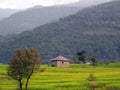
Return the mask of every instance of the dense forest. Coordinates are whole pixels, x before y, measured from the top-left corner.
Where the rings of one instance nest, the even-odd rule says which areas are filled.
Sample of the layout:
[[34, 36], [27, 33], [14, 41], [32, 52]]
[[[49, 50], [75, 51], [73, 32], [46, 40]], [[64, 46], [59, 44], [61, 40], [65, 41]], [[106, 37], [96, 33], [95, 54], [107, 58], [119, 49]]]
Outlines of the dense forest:
[[13, 35], [5, 37], [1, 36], [0, 41], [0, 54], [1, 62], [4, 63], [8, 63], [9, 59], [13, 54], [15, 50], [15, 49], [20, 47], [23, 48], [30, 47], [34, 47], [38, 49], [41, 53], [42, 57], [44, 63], [49, 63], [50, 59], [60, 54], [69, 58], [72, 60], [75, 58], [76, 53], [82, 50], [86, 50], [87, 51], [89, 56], [96, 56], [99, 60], [116, 61], [120, 60], [120, 1], [113, 1], [111, 2], [92, 7], [84, 9], [76, 14], [74, 15], [69, 16], [58, 21], [35, 28], [33, 31], [27, 31], [17, 35]]

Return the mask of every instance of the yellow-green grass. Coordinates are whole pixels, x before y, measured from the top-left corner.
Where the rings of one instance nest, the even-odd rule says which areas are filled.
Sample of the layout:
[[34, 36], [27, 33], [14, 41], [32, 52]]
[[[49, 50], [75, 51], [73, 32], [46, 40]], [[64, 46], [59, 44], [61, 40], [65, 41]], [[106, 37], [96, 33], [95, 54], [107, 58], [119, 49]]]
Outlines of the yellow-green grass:
[[[27, 90], [90, 90], [89, 86], [93, 84], [101, 86], [98, 88], [94, 90], [120, 90], [120, 68], [117, 63], [117, 67], [113, 67], [113, 64], [110, 68], [110, 65], [102, 67], [99, 67], [101, 66], [95, 68], [89, 65], [84, 65], [80, 64], [78, 65], [72, 65], [68, 68], [63, 68], [51, 67], [47, 65], [42, 65], [40, 68], [45, 72], [41, 72], [35, 73], [34, 74], [31, 78], [29, 84], [29, 89]], [[18, 86], [17, 87], [17, 82], [12, 79], [11, 78], [7, 76], [7, 65], [0, 65], [0, 90], [16, 90]], [[91, 81], [93, 82], [88, 81], [88, 78], [90, 74], [90, 72], [94, 72], [94, 76], [96, 77], [96, 81]]]

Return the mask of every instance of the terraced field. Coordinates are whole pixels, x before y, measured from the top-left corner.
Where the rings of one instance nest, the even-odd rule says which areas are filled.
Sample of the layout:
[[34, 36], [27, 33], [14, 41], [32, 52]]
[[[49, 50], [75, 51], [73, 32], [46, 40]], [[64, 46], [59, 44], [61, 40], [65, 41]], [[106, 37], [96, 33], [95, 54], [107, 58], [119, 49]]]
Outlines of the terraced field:
[[[61, 68], [51, 67], [47, 65], [42, 65], [40, 68], [45, 72], [39, 72], [34, 74], [30, 80], [29, 85], [29, 89], [27, 90], [93, 90], [93, 87], [96, 90], [120, 90], [120, 63], [112, 63], [114, 64], [110, 64], [101, 66], [95, 68], [89, 65], [81, 65], [83, 64], [77, 65], [72, 65], [68, 68]], [[0, 65], [0, 90], [16, 90], [17, 88], [17, 82], [12, 79], [9, 77], [8, 77], [6, 72], [7, 70], [7, 65]], [[94, 81], [89, 81], [88, 78], [90, 76], [90, 72], [94, 73], [94, 77], [97, 79]]]

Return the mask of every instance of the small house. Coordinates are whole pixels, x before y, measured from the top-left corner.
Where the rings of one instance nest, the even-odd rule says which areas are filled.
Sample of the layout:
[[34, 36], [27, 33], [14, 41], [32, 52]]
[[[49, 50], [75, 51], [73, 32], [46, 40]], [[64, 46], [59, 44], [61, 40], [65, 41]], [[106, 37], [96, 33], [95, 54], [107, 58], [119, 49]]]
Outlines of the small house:
[[93, 63], [89, 61], [84, 64], [91, 64]]
[[70, 63], [70, 60], [60, 55], [59, 56], [53, 59], [51, 59], [51, 66], [56, 67], [69, 67]]

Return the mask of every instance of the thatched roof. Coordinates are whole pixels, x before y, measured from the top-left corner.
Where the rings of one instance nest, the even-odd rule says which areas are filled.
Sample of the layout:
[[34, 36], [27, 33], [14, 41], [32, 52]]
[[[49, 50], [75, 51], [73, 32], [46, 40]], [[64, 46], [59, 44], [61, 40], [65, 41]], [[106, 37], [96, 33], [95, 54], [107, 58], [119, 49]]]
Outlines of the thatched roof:
[[70, 60], [60, 55], [59, 56], [53, 59], [50, 60], [52, 61], [68, 61]]

